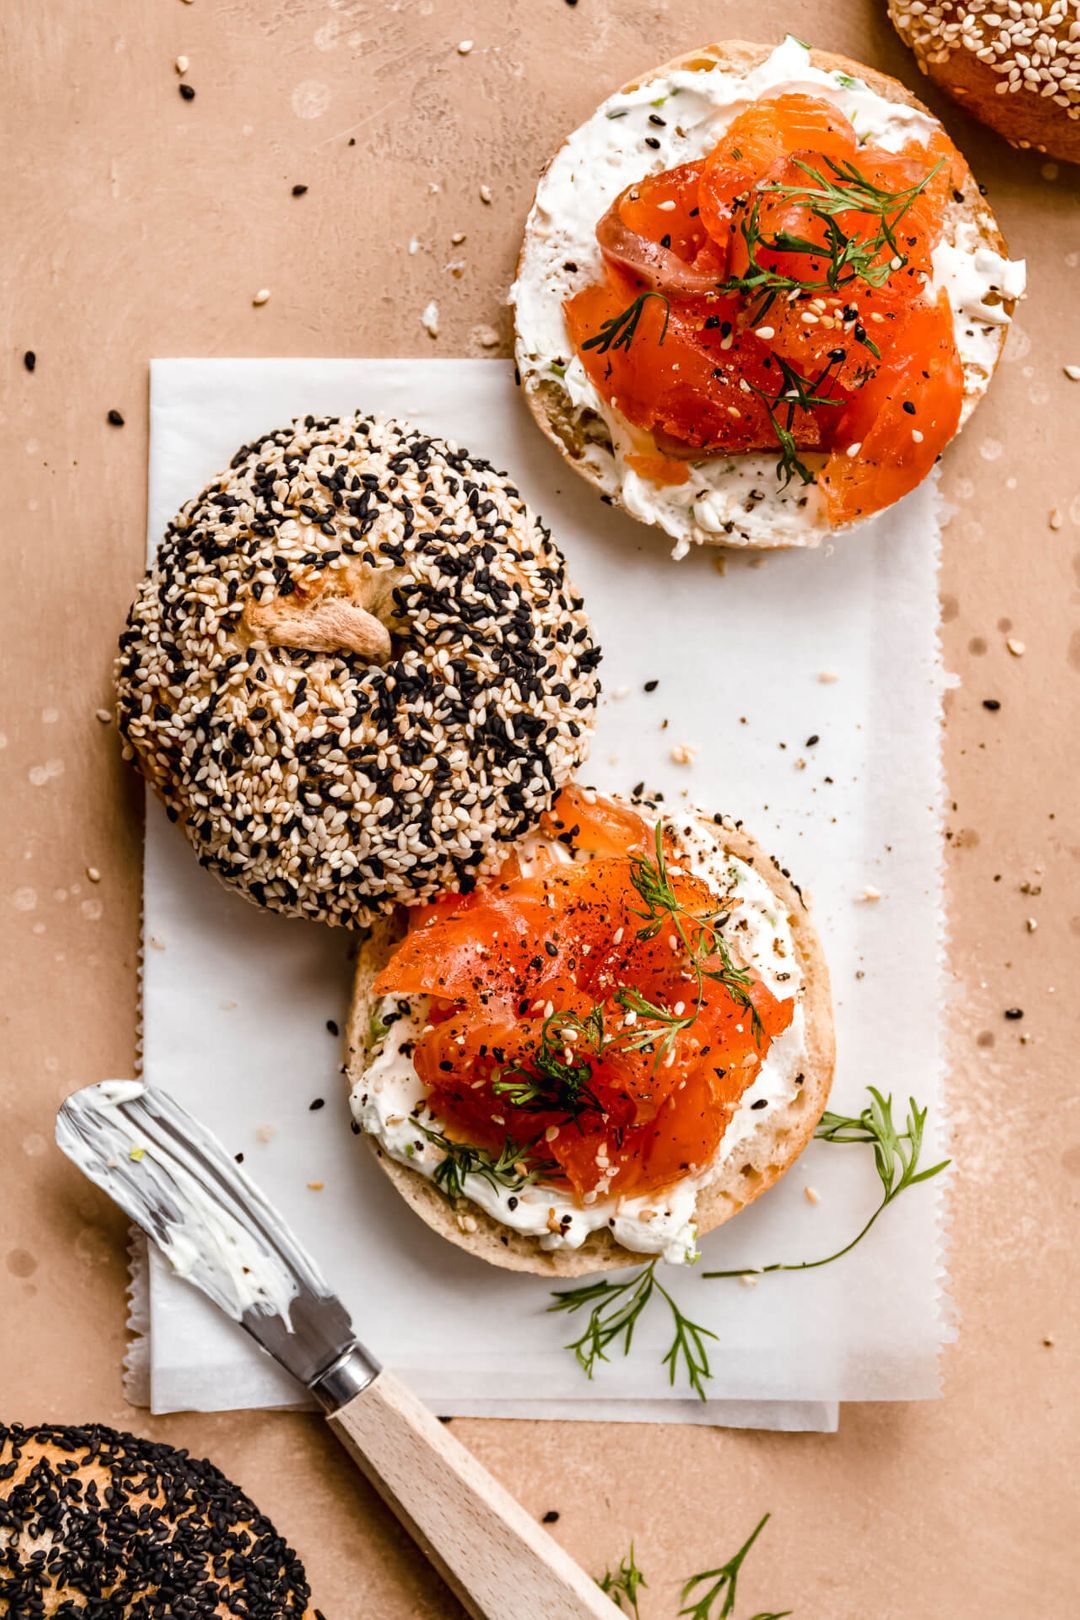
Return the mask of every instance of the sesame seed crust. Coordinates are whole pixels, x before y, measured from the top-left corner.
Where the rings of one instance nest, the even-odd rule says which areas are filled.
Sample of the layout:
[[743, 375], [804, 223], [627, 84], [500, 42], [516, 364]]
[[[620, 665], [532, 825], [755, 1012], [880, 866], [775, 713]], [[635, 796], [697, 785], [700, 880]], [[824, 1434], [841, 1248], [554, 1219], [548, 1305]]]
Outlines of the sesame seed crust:
[[599, 652], [561, 554], [507, 477], [454, 445], [402, 423], [358, 413], [349, 419], [306, 417], [239, 449], [229, 466], [171, 522], [129, 614], [116, 665], [119, 730], [125, 745], [209, 869], [261, 906], [346, 926], [365, 926], [381, 911], [473, 886], [540, 817], [584, 757], [595, 716]]
[[301, 1562], [247, 1496], [210, 1463], [173, 1448], [95, 1424], [80, 1428], [46, 1425], [31, 1429], [0, 1424], [0, 1612], [33, 1620], [56, 1613], [116, 1620], [198, 1620], [210, 1616], [231, 1616], [238, 1620], [322, 1620], [308, 1605], [309, 1588]]
[[1022, 148], [1032, 147], [1076, 162], [1080, 157], [1080, 5], [1077, 0], [888, 0], [889, 15], [899, 34], [915, 53], [920, 68], [961, 102], [968, 110]]

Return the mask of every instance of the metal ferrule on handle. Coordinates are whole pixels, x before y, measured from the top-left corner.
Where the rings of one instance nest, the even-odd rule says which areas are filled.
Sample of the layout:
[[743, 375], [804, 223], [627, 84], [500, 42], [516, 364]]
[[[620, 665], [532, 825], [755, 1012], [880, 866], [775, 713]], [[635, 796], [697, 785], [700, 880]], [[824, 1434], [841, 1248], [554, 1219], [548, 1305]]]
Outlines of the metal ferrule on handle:
[[338, 1411], [370, 1385], [381, 1370], [381, 1365], [362, 1345], [355, 1342], [310, 1383], [309, 1389], [329, 1415]]

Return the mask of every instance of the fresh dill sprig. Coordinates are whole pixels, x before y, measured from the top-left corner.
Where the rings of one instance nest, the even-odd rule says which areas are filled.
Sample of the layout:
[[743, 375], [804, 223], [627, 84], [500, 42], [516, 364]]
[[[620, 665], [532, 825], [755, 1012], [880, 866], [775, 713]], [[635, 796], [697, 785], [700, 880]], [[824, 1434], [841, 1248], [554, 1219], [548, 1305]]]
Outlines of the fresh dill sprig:
[[658, 344], [662, 345], [666, 336], [671, 310], [670, 300], [665, 293], [651, 289], [641, 293], [623, 310], [601, 323], [599, 331], [581, 345], [583, 350], [595, 349], [602, 354], [607, 353], [609, 349], [629, 349], [634, 339], [646, 301], [650, 298], [659, 298], [664, 306], [664, 317]]
[[[671, 1310], [674, 1330], [673, 1341], [661, 1364], [667, 1366], [672, 1386], [681, 1367], [692, 1389], [704, 1400], [704, 1383], [712, 1376], [705, 1339], [718, 1339], [713, 1331], [690, 1321], [657, 1278], [659, 1255], [622, 1282], [614, 1283], [604, 1279], [571, 1289], [555, 1291], [549, 1310], [575, 1313], [589, 1307], [589, 1316], [581, 1336], [567, 1345], [590, 1380], [612, 1346], [629, 1356], [637, 1323], [655, 1294], [659, 1294]], [[884, 1210], [907, 1189], [940, 1173], [952, 1161], [944, 1160], [920, 1171], [919, 1162], [928, 1111], [910, 1099], [905, 1130], [898, 1130], [892, 1118], [892, 1099], [869, 1086], [871, 1101], [857, 1117], [825, 1112], [815, 1134], [820, 1141], [873, 1145], [876, 1168], [884, 1191], [881, 1202], [855, 1237], [836, 1252], [817, 1260], [704, 1272], [706, 1278], [726, 1278], [815, 1269], [846, 1256], [866, 1235]]]
[[449, 1199], [465, 1196], [464, 1180], [469, 1174], [481, 1177], [493, 1187], [516, 1191], [536, 1180], [541, 1173], [540, 1166], [530, 1168], [528, 1160], [531, 1149], [507, 1141], [497, 1156], [478, 1146], [456, 1140], [416, 1119], [416, 1127], [426, 1139], [442, 1150], [444, 1156], [433, 1172], [433, 1180]]
[[[723, 1566], [688, 1577], [682, 1588], [681, 1597], [685, 1606], [679, 1610], [679, 1616], [688, 1616], [692, 1620], [726, 1620], [733, 1614], [737, 1595], [737, 1582], [743, 1563], [771, 1515], [766, 1512], [741, 1548]], [[782, 1611], [771, 1615], [758, 1614], [753, 1620], [783, 1620], [794, 1611]], [[692, 1602], [687, 1602], [694, 1590], [706, 1583], [711, 1583], [701, 1597]], [[713, 1605], [721, 1599], [720, 1607], [714, 1610]]]
[[[615, 1570], [605, 1570], [604, 1575], [596, 1578], [596, 1583], [602, 1592], [608, 1595], [619, 1610], [630, 1614], [639, 1620], [638, 1591], [649, 1586], [647, 1581], [635, 1562], [634, 1545], [631, 1541], [628, 1555], [622, 1559]], [[624, 1611], [624, 1598], [627, 1606]]]
[[769, 415], [781, 451], [776, 470], [782, 488], [786, 488], [797, 474], [805, 485], [814, 481], [814, 474], [800, 457], [794, 434], [795, 411], [799, 409], [807, 410], [815, 406], [836, 407], [843, 403], [838, 399], [818, 391], [830, 378], [836, 362], [832, 360], [813, 378], [805, 378], [778, 353], [773, 358], [780, 369], [781, 383], [775, 396], [770, 396], [758, 386], [746, 380], [746, 387], [762, 401]]
[[[721, 984], [750, 1017], [755, 1041], [759, 1045], [765, 1031], [752, 999], [753, 975], [747, 970], [736, 967], [721, 932], [727, 914], [719, 912], [710, 917], [699, 916], [684, 907], [670, 881], [663, 843], [663, 822], [658, 822], [655, 835], [655, 859], [643, 854], [631, 858], [631, 881], [641, 900], [643, 909], [634, 912], [642, 922], [637, 935], [642, 940], [654, 939], [666, 923], [672, 926], [685, 950], [696, 982], [696, 1016], [703, 1002], [705, 980], [711, 980]], [[719, 966], [711, 965], [714, 958], [719, 958]]]
[[511, 1105], [530, 1112], [558, 1111], [572, 1119], [589, 1110], [604, 1113], [603, 1104], [592, 1089], [592, 1066], [588, 1054], [601, 1055], [608, 1043], [605, 1031], [603, 1005], [599, 1003], [583, 1018], [569, 1011], [554, 1012], [543, 1021], [539, 1047], [527, 1066], [523, 1064], [506, 1069], [492, 1084], [494, 1093], [505, 1096]]
[[867, 1235], [885, 1209], [910, 1187], [930, 1179], [944, 1170], [951, 1161], [946, 1159], [922, 1170], [918, 1169], [928, 1109], [920, 1109], [913, 1098], [909, 1100], [906, 1128], [900, 1131], [892, 1120], [892, 1095], [886, 1097], [871, 1085], [869, 1105], [857, 1116], [850, 1117], [828, 1112], [823, 1115], [815, 1134], [816, 1139], [830, 1142], [873, 1145], [875, 1165], [883, 1189], [881, 1201], [858, 1233], [840, 1249], [819, 1259], [794, 1263], [777, 1263], [759, 1268], [750, 1267], [702, 1273], [705, 1277], [716, 1278], [758, 1275], [780, 1271], [799, 1271], [821, 1267], [845, 1256]]
[[[875, 185], [849, 161], [822, 156], [823, 169], [799, 159], [793, 160], [810, 182], [799, 185], [764, 184], [755, 193], [753, 202], [739, 226], [748, 257], [747, 271], [724, 282], [722, 291], [737, 293], [755, 305], [749, 324], [758, 326], [779, 296], [826, 290], [837, 293], [860, 281], [877, 289], [909, 262], [895, 235], [899, 223], [942, 166], [942, 159], [917, 184], [895, 191]], [[802, 207], [824, 226], [826, 241], [818, 242], [782, 230], [769, 237], [761, 232], [760, 213], [762, 200], [770, 196], [782, 197]], [[793, 276], [757, 262], [760, 249], [805, 256], [822, 265], [823, 275]], [[837, 217], [850, 210], [872, 215], [877, 224], [874, 233], [865, 237], [844, 231]], [[876, 347], [865, 337], [860, 339], [873, 353]]]
[[680, 1371], [684, 1372], [691, 1389], [704, 1401], [705, 1383], [712, 1376], [705, 1339], [716, 1339], [716, 1334], [686, 1317], [670, 1293], [656, 1277], [659, 1255], [625, 1281], [614, 1283], [604, 1279], [571, 1289], [555, 1291], [549, 1311], [575, 1314], [589, 1306], [588, 1322], [579, 1338], [567, 1344], [588, 1378], [592, 1379], [598, 1362], [609, 1360], [608, 1351], [612, 1345], [621, 1346], [623, 1356], [630, 1354], [635, 1328], [655, 1293], [669, 1306], [673, 1327], [673, 1340], [661, 1363], [668, 1367], [669, 1381], [673, 1387]]

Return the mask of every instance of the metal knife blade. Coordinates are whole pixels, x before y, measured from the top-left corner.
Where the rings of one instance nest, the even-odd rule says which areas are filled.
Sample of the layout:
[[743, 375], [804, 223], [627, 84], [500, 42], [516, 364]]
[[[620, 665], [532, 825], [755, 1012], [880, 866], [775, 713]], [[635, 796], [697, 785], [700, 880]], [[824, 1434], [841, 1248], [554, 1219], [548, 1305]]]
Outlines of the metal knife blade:
[[174, 1268], [239, 1323], [274, 1359], [318, 1396], [331, 1411], [365, 1386], [379, 1370], [378, 1363], [357, 1343], [349, 1314], [282, 1219], [213, 1134], [164, 1091], [135, 1081], [106, 1081], [77, 1090], [60, 1106], [55, 1135], [60, 1149], [91, 1180], [101, 1187], [159, 1247]]

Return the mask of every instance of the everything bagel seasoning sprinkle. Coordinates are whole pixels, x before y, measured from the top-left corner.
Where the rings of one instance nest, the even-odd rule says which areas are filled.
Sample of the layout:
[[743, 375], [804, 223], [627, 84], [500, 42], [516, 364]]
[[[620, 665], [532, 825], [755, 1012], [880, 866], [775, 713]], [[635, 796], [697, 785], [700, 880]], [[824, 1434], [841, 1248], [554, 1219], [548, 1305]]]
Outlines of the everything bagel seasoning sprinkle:
[[[599, 653], [561, 555], [507, 477], [452, 445], [405, 425], [358, 415], [350, 419], [308, 417], [237, 451], [228, 470], [185, 507], [170, 526], [128, 618], [116, 667], [120, 734], [207, 868], [267, 908], [355, 927], [397, 904], [426, 900], [447, 889], [469, 890], [540, 817], [584, 756], [597, 702]], [[313, 651], [304, 645], [305, 615], [321, 602], [348, 607], [360, 596], [379, 618], [391, 655], [381, 664], [350, 650]], [[289, 645], [273, 644], [264, 616], [272, 612], [291, 624]]]

